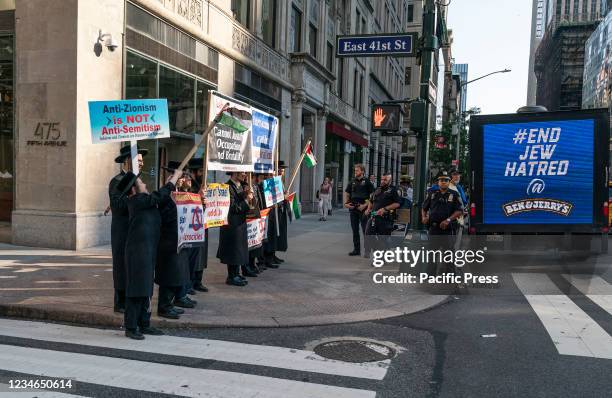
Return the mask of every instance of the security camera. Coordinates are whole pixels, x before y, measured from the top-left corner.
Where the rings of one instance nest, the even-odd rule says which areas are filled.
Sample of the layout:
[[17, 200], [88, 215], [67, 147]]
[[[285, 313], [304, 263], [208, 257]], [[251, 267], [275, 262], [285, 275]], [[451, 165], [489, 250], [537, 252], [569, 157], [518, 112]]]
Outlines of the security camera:
[[118, 46], [118, 45], [115, 41], [110, 35], [107, 39], [105, 44], [109, 51], [114, 51]]
[[285, 110], [284, 115], [285, 118], [290, 118], [291, 116], [291, 114], [289, 110]]

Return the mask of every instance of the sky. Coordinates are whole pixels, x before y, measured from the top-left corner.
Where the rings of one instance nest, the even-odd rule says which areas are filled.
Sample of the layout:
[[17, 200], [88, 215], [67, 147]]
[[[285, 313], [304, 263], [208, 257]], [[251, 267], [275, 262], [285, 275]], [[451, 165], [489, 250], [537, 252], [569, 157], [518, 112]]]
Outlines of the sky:
[[504, 74], [496, 74], [468, 85], [467, 108], [480, 107], [483, 114], [514, 113], [520, 107], [526, 105], [530, 44], [532, 0], [451, 0], [448, 13], [448, 28], [453, 30], [452, 53], [456, 63], [469, 63], [468, 79], [471, 80], [494, 71], [510, 68], [512, 72]]

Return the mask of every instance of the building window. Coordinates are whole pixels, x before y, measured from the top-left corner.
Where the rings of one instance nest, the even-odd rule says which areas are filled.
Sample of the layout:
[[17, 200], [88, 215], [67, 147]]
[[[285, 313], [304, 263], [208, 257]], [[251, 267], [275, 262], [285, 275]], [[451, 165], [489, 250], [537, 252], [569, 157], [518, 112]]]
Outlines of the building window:
[[326, 66], [329, 71], [333, 71], [334, 52], [334, 48], [332, 44], [329, 42], [327, 42], [326, 53]]
[[266, 44], [273, 48], [276, 46], [276, 25], [277, 17], [276, 19], [277, 0], [262, 0], [262, 27], [263, 39]]
[[125, 91], [126, 99], [138, 99], [157, 98], [156, 92], [157, 78], [157, 63], [128, 51], [126, 59], [126, 86]]
[[410, 23], [414, 22], [414, 6], [413, 4], [409, 4], [407, 10], [407, 21]]
[[231, 0], [231, 10], [235, 19], [249, 30], [251, 27], [250, 23], [251, 19], [251, 0]]
[[292, 7], [290, 24], [289, 53], [301, 51], [301, 35], [302, 19], [302, 15], [301, 11], [294, 7]]
[[412, 68], [410, 67], [406, 67], [405, 70], [405, 83], [403, 83], [407, 86], [409, 86], [411, 83]]
[[171, 131], [182, 133], [193, 133], [195, 129], [194, 108], [194, 79], [166, 67], [160, 65], [159, 94], [160, 98], [167, 98], [168, 102], [168, 111]]
[[361, 113], [363, 110], [363, 105], [364, 87], [364, 77], [362, 73], [359, 78], [359, 102], [358, 111]]
[[357, 69], [355, 69], [354, 74], [354, 90], [353, 95], [354, 93], [353, 100], [353, 107], [356, 108], [358, 107], [359, 89], [359, 74]]
[[344, 81], [344, 58], [338, 58], [337, 79], [336, 84], [337, 82], [337, 91], [339, 98], [343, 99], [344, 95], [343, 83]]
[[318, 33], [317, 29], [314, 25], [310, 24], [309, 25], [309, 39], [310, 55], [312, 55], [312, 57], [317, 58], [317, 37]]
[[356, 16], [354, 30], [355, 33], [361, 33], [360, 26], [361, 18], [361, 14], [359, 10], [356, 10]]

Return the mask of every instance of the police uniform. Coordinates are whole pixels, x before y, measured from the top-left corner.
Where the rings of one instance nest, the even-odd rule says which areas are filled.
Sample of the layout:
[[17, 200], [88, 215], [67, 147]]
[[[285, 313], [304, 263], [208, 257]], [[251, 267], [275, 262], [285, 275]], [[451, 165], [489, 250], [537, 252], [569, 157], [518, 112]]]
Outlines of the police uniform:
[[430, 212], [429, 219], [429, 232], [433, 235], [451, 235], [455, 233], [457, 228], [457, 221], [453, 220], [446, 229], [442, 229], [440, 225], [443, 221], [448, 219], [457, 211], [462, 211], [463, 209], [460, 199], [456, 191], [448, 189], [444, 193], [440, 190], [428, 192], [425, 200], [423, 204], [423, 210]]
[[372, 209], [372, 213], [369, 218], [366, 233], [369, 235], [390, 235], [394, 227], [394, 218], [395, 210], [388, 211], [388, 209], [383, 216], [374, 215], [374, 213], [393, 204], [399, 204], [401, 199], [398, 191], [395, 186], [390, 185], [386, 187], [380, 187], [371, 195]]
[[[363, 205], [374, 191], [374, 186], [365, 176], [360, 179], [354, 178], [352, 182], [347, 187], [345, 191], [349, 196], [349, 199], [347, 203], [354, 205]], [[363, 216], [363, 213], [356, 208], [350, 210], [350, 219], [353, 236], [354, 251], [352, 254], [360, 255], [360, 236], [359, 232], [360, 226], [365, 235], [365, 229], [367, 218]]]

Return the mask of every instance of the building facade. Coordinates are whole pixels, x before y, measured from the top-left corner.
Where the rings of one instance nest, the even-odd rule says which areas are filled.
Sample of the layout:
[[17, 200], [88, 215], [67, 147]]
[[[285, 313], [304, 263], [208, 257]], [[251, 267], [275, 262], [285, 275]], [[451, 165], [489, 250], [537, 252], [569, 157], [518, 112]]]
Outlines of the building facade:
[[467, 83], [469, 80], [469, 65], [465, 63], [461, 64], [453, 63], [452, 70], [453, 75], [458, 75], [461, 83], [460, 92], [460, 111], [464, 114], [467, 110], [467, 96], [468, 90]]
[[607, 0], [547, 0], [546, 15], [546, 26], [543, 37], [536, 51], [534, 65], [534, 70], [537, 79], [536, 104], [546, 106], [550, 111], [580, 109], [582, 105], [582, 101], [584, 62], [584, 47], [587, 40], [593, 32], [607, 11]]
[[[325, 175], [336, 181], [336, 203], [341, 203], [341, 192], [352, 177], [352, 165], [362, 161], [377, 177], [385, 169], [400, 174], [401, 139], [372, 134], [369, 127], [370, 105], [374, 102], [408, 97], [408, 83], [405, 78], [409, 58], [335, 58], [336, 35], [358, 33], [401, 32], [418, 13], [411, 1], [329, 0], [67, 0], [0, 0], [0, 205], [0, 221], [9, 225], [13, 244], [74, 249], [109, 243], [110, 217], [102, 215], [108, 204], [108, 181], [119, 171], [114, 161], [121, 144], [92, 145], [87, 101], [139, 98], [168, 98], [171, 138], [138, 142], [140, 147], [148, 148], [143, 178], [151, 190], [163, 183], [159, 167], [169, 160], [180, 160], [207, 126], [207, 91], [219, 91], [277, 116], [280, 121], [280, 158], [293, 170], [307, 141], [311, 140], [318, 163], [313, 169], [302, 167], [291, 189], [299, 192], [305, 211], [314, 209], [316, 192]], [[109, 34], [118, 46], [113, 52], [103, 43]], [[209, 173], [209, 182], [227, 178], [221, 173]]]
[[527, 96], [527, 105], [532, 106], [536, 105], [537, 81], [534, 69], [536, 51], [544, 35], [546, 25], [547, 0], [533, 0], [532, 13], [532, 21], [530, 45], [530, 51]]

